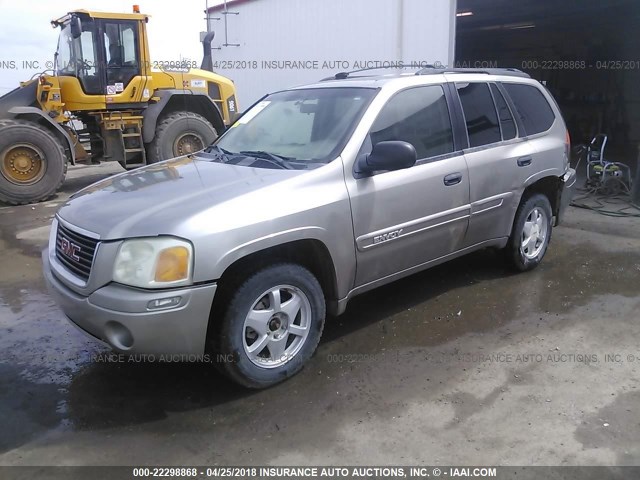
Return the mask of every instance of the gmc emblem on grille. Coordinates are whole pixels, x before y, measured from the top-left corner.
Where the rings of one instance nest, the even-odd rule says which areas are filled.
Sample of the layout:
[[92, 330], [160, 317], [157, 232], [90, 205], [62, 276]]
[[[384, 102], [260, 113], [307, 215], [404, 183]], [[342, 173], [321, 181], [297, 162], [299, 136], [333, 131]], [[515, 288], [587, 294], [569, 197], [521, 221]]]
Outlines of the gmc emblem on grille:
[[64, 254], [65, 255], [76, 261], [80, 261], [78, 254], [81, 250], [81, 247], [65, 238], [61, 238], [61, 249]]

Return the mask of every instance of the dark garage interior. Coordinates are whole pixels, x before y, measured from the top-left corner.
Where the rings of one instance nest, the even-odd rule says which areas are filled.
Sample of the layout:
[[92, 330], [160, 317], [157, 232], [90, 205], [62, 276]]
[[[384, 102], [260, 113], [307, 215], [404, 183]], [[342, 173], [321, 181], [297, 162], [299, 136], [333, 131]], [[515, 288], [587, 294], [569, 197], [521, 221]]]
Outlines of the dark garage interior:
[[633, 0], [590, 1], [580, 0], [523, 0], [516, 2], [509, 0], [459, 0], [457, 6], [456, 67], [511, 67], [520, 69], [546, 84], [560, 105], [569, 129], [573, 145], [588, 143], [596, 134], [603, 133], [609, 136], [605, 154], [608, 159], [623, 162], [634, 168], [639, 155], [640, 137], [640, 35], [640, 2]]

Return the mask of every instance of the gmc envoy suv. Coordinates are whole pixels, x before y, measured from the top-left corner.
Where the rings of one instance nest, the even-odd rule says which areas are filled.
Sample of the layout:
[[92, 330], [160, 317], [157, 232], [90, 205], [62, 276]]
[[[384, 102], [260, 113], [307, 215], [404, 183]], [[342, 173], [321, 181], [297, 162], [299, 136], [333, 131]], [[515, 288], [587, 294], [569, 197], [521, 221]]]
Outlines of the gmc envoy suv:
[[575, 171], [569, 168], [569, 135], [555, 100], [541, 84], [520, 71], [507, 69], [473, 70], [428, 68], [415, 73], [370, 76], [345, 72], [320, 82], [267, 95], [244, 113], [214, 144], [200, 152], [113, 176], [80, 191], [61, 207], [53, 221], [48, 248], [43, 253], [44, 272], [50, 291], [73, 324], [118, 352], [128, 354], [179, 355], [210, 359], [234, 381], [251, 388], [268, 387], [297, 373], [317, 348], [327, 313], [338, 316], [355, 295], [487, 246], [501, 250], [514, 268], [524, 272], [538, 266], [548, 248], [553, 227], [559, 223], [574, 191]]

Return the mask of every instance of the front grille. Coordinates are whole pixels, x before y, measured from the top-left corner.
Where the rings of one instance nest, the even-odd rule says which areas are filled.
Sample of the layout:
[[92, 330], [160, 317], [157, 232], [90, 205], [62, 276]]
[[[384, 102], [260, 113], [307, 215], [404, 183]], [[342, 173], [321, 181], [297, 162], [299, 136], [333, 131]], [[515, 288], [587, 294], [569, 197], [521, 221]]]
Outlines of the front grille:
[[56, 258], [72, 273], [86, 281], [89, 277], [98, 241], [86, 236], [73, 231], [65, 227], [59, 222], [56, 238]]

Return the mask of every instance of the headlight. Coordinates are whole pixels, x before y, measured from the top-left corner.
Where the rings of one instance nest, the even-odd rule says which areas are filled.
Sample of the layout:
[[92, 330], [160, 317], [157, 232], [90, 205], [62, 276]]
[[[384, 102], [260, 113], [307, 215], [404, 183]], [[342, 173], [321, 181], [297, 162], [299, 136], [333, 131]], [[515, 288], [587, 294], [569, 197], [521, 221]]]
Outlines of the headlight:
[[115, 261], [113, 273], [113, 280], [123, 284], [145, 288], [161, 288], [191, 284], [193, 248], [189, 242], [171, 237], [158, 237], [156, 238], [133, 239], [124, 241], [120, 247]]

